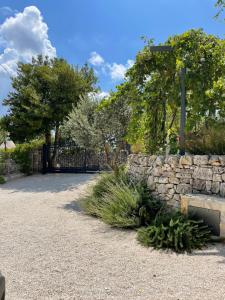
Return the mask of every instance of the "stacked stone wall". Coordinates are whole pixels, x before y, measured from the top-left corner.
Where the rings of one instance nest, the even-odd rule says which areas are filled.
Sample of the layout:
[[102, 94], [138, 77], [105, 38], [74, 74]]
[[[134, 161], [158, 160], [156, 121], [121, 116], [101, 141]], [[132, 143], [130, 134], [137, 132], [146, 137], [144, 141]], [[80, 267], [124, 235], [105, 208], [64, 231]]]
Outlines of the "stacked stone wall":
[[128, 171], [129, 175], [137, 180], [142, 180], [146, 181], [150, 190], [152, 191], [153, 195], [161, 199], [170, 201], [173, 204], [180, 202], [180, 195], [193, 193], [214, 194], [225, 198], [225, 156], [192, 155], [180, 156], [176, 155], [162, 156], [152, 156], [140, 154], [131, 154], [128, 159]]

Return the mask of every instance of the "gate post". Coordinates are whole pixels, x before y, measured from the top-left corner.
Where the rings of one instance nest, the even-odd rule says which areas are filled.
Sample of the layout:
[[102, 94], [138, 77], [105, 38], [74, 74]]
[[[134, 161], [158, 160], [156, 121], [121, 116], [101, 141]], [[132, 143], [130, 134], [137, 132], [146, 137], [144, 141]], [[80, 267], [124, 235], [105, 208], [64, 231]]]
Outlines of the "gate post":
[[47, 151], [48, 153], [48, 148], [46, 144], [43, 144], [42, 153], [42, 174], [46, 174], [47, 172], [47, 159], [48, 155]]

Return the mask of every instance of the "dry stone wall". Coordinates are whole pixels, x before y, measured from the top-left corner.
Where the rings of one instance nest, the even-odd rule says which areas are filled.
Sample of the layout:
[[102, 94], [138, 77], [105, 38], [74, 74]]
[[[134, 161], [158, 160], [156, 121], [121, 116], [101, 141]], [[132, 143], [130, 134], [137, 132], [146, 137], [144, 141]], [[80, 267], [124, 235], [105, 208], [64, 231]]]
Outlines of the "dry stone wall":
[[162, 156], [152, 156], [140, 154], [131, 154], [128, 159], [128, 172], [130, 176], [137, 180], [143, 180], [147, 182], [149, 188], [155, 197], [171, 202], [171, 204], [178, 204], [180, 200], [180, 195], [194, 193], [215, 194], [225, 198], [225, 156], [192, 155], [180, 156], [176, 155]]

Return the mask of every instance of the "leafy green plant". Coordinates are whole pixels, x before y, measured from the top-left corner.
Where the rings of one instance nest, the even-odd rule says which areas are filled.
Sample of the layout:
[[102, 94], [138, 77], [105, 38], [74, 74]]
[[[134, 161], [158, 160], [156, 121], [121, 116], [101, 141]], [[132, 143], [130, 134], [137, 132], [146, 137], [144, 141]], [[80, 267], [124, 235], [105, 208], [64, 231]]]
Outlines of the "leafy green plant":
[[194, 249], [200, 249], [206, 245], [210, 238], [210, 231], [207, 226], [203, 225], [203, 221], [198, 221], [189, 219], [183, 215], [177, 212], [172, 212], [168, 213], [159, 214], [156, 218], [153, 224], [145, 228], [139, 229], [137, 237], [138, 241], [143, 245], [148, 247], [151, 246], [157, 249], [171, 249], [177, 252], [183, 252], [185, 251], [190, 252]]
[[0, 184], [4, 184], [6, 182], [3, 176], [0, 175]]
[[43, 141], [41, 140], [34, 140], [28, 143], [18, 144], [15, 149], [14, 148], [11, 154], [11, 157], [19, 166], [20, 171], [25, 174], [29, 175], [31, 172], [31, 163], [30, 152], [35, 149], [40, 148], [43, 143]]
[[121, 182], [114, 184], [108, 184], [108, 190], [106, 194], [102, 197], [102, 201], [100, 204], [99, 210], [101, 219], [106, 223], [115, 227], [130, 228], [138, 227], [139, 221], [135, 214], [135, 210], [140, 199], [140, 195], [137, 189], [130, 187], [125, 183]]
[[92, 192], [89, 196], [84, 199], [83, 205], [84, 209], [88, 214], [101, 218], [106, 223], [116, 227], [125, 227], [123, 228], [139, 227], [145, 225], [149, 225], [154, 219], [156, 215], [162, 207], [162, 203], [160, 201], [153, 199], [146, 185], [142, 184], [143, 183], [135, 184], [129, 180], [124, 170], [120, 168], [115, 172], [107, 174], [103, 174], [97, 184], [93, 187]]

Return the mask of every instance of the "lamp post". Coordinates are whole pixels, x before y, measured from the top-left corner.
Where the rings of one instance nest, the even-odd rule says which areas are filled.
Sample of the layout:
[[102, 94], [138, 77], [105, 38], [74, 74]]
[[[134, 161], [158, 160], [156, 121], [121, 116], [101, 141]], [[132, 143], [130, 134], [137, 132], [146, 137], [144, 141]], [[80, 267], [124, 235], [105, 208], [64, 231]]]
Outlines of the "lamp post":
[[[181, 102], [181, 114], [180, 121], [179, 140], [179, 154], [181, 155], [185, 155], [185, 136], [186, 116], [186, 95], [185, 80], [186, 68], [184, 67], [182, 68], [181, 68], [179, 76], [180, 76], [180, 82]], [[173, 51], [173, 47], [169, 46], [150, 46], [150, 51], [155, 52], [171, 52]]]

